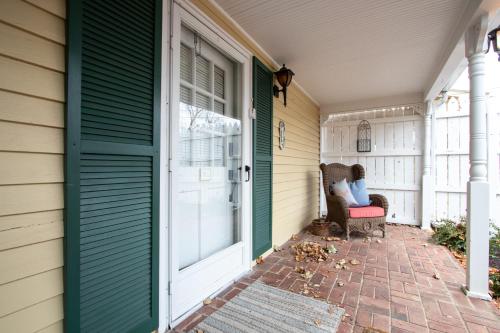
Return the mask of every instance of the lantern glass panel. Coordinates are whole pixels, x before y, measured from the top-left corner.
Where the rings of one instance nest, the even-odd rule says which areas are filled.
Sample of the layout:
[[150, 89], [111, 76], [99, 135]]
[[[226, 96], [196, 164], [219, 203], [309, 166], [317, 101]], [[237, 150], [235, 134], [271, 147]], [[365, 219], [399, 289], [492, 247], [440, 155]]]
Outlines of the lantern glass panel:
[[286, 87], [287, 85], [288, 75], [288, 71], [284, 70], [280, 70], [277, 75], [277, 79], [279, 83], [282, 87]]

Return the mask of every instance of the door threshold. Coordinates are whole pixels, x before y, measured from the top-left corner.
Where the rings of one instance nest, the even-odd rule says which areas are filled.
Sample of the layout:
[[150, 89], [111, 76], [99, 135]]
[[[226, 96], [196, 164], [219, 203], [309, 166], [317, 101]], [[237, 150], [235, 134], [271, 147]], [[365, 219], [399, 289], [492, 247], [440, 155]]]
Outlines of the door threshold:
[[[191, 315], [202, 307], [204, 306], [203, 301], [202, 299], [202, 301], [193, 307], [178, 318], [172, 321], [169, 325], [169, 329], [173, 329], [180, 324]], [[229, 282], [225, 284], [214, 292], [208, 298], [212, 299], [214, 298], [223, 291], [238, 281], [238, 280], [251, 271], [251, 267], [250, 269], [245, 269]]]

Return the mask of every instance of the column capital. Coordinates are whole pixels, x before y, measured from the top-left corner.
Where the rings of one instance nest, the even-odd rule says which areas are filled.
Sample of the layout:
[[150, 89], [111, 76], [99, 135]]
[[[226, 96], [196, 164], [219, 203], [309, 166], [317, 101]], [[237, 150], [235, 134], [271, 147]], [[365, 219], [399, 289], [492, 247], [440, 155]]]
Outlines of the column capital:
[[430, 119], [434, 113], [434, 104], [432, 100], [430, 100], [426, 102], [426, 107], [425, 112], [424, 114], [425, 118], [429, 118]]
[[465, 33], [465, 56], [468, 58], [475, 54], [484, 52], [484, 42], [486, 37], [488, 26], [488, 14], [483, 14], [471, 25]]

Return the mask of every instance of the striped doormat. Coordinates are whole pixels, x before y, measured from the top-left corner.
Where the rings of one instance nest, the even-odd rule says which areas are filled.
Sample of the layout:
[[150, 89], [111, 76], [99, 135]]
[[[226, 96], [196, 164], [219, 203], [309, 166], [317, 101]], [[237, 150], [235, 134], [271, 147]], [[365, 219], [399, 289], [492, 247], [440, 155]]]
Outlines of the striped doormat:
[[276, 332], [288, 333], [295, 332], [299, 333], [308, 332], [336, 332], [345, 310], [321, 301], [266, 285], [260, 282], [255, 282], [242, 291], [223, 306], [197, 325], [191, 332], [196, 333], [239, 333], [253, 333]]

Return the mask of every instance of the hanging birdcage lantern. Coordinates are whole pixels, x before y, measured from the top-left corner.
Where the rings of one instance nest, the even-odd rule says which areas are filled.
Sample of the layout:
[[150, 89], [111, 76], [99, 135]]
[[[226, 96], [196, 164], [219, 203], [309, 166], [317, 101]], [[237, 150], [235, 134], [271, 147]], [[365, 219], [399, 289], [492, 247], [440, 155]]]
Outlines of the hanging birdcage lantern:
[[357, 151], [360, 152], [370, 152], [371, 150], [371, 127], [368, 121], [364, 120], [363, 120], [359, 123], [358, 128], [357, 147]]

